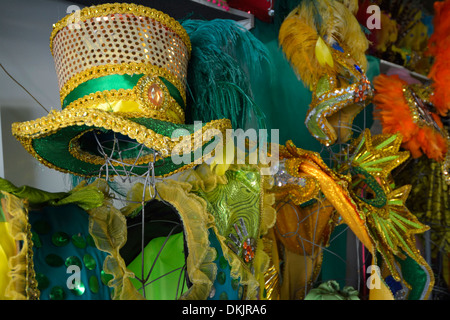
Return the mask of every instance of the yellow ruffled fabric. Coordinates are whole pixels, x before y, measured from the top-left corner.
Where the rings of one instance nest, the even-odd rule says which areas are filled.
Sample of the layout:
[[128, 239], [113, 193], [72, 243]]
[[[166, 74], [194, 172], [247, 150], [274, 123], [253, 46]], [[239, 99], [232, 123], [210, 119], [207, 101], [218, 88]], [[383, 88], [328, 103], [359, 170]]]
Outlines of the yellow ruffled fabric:
[[[264, 289], [265, 273], [269, 266], [270, 258], [264, 250], [264, 244], [262, 239], [259, 239], [257, 243], [254, 261], [253, 260], [254, 273], [251, 272], [235, 253], [231, 251], [225, 242], [225, 237], [219, 234], [217, 229], [214, 225], [213, 227], [220, 244], [225, 258], [228, 262], [231, 268], [231, 277], [234, 279], [239, 279], [241, 285], [246, 286], [246, 295], [243, 299], [250, 300], [254, 300], [261, 296]], [[225, 175], [219, 175], [211, 171], [210, 167], [206, 164], [203, 164], [194, 169], [190, 169], [178, 177], [180, 181], [188, 182], [192, 187], [192, 192], [201, 190], [205, 192], [209, 192], [213, 190], [220, 184], [227, 184], [228, 181]], [[260, 236], [267, 234], [268, 230], [275, 224], [276, 214], [273, 204], [275, 203], [275, 195], [269, 191], [272, 188], [273, 180], [267, 176], [261, 176], [261, 183], [260, 188], [261, 192], [260, 207]], [[257, 166], [253, 166], [242, 164], [232, 164], [227, 170], [237, 170], [246, 168], [261, 169]]]
[[1, 201], [3, 210], [8, 219], [7, 228], [9, 234], [15, 242], [20, 244], [14, 255], [8, 257], [8, 274], [7, 278], [8, 282], [4, 287], [4, 291], [3, 296], [0, 292], [0, 299], [19, 300], [34, 300], [39, 298], [39, 292], [35, 278], [33, 259], [32, 246], [30, 227], [28, 220], [28, 206], [27, 202], [7, 192], [2, 191], [3, 198]]
[[109, 194], [109, 188], [105, 180], [99, 179], [93, 183], [104, 195], [103, 205], [87, 211], [90, 215], [89, 224], [89, 231], [98, 249], [109, 254], [105, 259], [103, 269], [106, 273], [110, 274], [114, 277], [107, 283], [113, 290], [112, 300], [142, 300], [143, 298], [137, 291], [129, 279], [135, 275], [127, 269], [125, 262], [120, 255], [119, 251], [127, 241], [127, 228], [126, 219], [119, 210], [114, 207], [112, 199]]
[[215, 249], [210, 247], [208, 235], [208, 229], [212, 227], [214, 218], [206, 211], [206, 202], [201, 198], [190, 192], [192, 187], [189, 183], [172, 180], [167, 180], [156, 184], [158, 196], [161, 199], [171, 204], [178, 212], [183, 223], [186, 240], [188, 248], [188, 255], [186, 261], [188, 275], [192, 285], [181, 297], [182, 300], [205, 300], [208, 296], [210, 292], [217, 273], [217, 267], [214, 262], [216, 258], [217, 254]]
[[[190, 192], [192, 186], [188, 183], [168, 179], [156, 184], [157, 197], [154, 201], [164, 201], [171, 204], [177, 211], [183, 223], [188, 250], [188, 254], [186, 262], [188, 275], [192, 285], [182, 296], [181, 300], [205, 300], [210, 292], [217, 273], [217, 268], [214, 262], [217, 252], [209, 246], [208, 230], [212, 225], [213, 218], [206, 210], [206, 202], [201, 198]], [[114, 289], [114, 300], [143, 300], [144, 298], [131, 283], [130, 279], [135, 277], [134, 273], [128, 270], [124, 261], [120, 255], [119, 250], [125, 244], [127, 239], [126, 216], [134, 213], [143, 205], [139, 204], [131, 204], [119, 210], [113, 207], [111, 199], [107, 198], [103, 206], [89, 211], [91, 218], [90, 231], [98, 248], [109, 253], [104, 265], [104, 271], [114, 276], [108, 285]], [[137, 183], [130, 189], [127, 199], [142, 200], [144, 187], [141, 183]], [[105, 193], [105, 199], [109, 192], [108, 187], [104, 181], [100, 181], [99, 188]], [[150, 195], [147, 191], [145, 199], [149, 199]]]

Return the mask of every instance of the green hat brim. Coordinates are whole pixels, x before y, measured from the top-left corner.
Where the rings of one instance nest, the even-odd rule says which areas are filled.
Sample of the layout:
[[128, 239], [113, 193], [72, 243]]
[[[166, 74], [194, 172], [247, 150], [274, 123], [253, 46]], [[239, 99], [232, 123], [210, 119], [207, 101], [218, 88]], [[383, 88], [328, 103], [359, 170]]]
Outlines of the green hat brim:
[[[148, 163], [153, 162], [153, 152], [143, 158], [137, 147], [121, 158], [127, 161], [127, 166], [110, 160], [106, 166], [106, 160], [97, 149], [97, 142], [87, 139], [87, 133], [92, 131], [106, 135], [115, 133], [128, 139], [130, 144], [141, 144], [158, 153], [155, 163], [155, 176], [164, 177], [186, 169], [207, 160], [212, 155], [210, 151], [214, 149], [220, 140], [215, 134], [220, 133], [225, 137], [225, 130], [231, 128], [230, 120], [225, 119], [212, 121], [205, 124], [177, 124], [152, 118], [132, 117], [124, 113], [119, 114], [101, 110], [91, 109], [80, 109], [76, 110], [53, 111], [46, 116], [37, 120], [12, 124], [12, 133], [22, 144], [29, 153], [46, 166], [62, 172], [87, 177], [123, 174], [126, 169], [130, 174], [139, 175], [145, 174], [149, 169]], [[177, 152], [177, 161], [173, 161], [172, 152]], [[180, 134], [175, 136], [173, 132], [178, 129]], [[204, 133], [211, 129], [210, 134]], [[141, 157], [136, 160], [138, 153]], [[182, 146], [188, 147], [183, 150]]]

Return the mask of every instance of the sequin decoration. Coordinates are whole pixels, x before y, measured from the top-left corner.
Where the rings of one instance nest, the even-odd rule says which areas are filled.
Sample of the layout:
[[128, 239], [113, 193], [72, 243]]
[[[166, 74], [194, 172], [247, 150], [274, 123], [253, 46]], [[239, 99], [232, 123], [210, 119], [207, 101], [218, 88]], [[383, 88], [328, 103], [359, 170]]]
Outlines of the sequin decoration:
[[55, 267], [59, 267], [63, 265], [64, 265], [64, 259], [59, 256], [55, 254], [48, 254], [45, 258], [45, 262], [50, 266]]
[[42, 245], [38, 247], [33, 245], [33, 264], [41, 300], [51, 299], [58, 300], [111, 300], [111, 289], [100, 281], [101, 275], [101, 267], [107, 254], [97, 249], [93, 240], [89, 234], [89, 214], [79, 206], [75, 204], [43, 207], [36, 211], [29, 210], [29, 222], [31, 226], [31, 231], [38, 234], [34, 227], [37, 221], [41, 221], [38, 225], [42, 226], [48, 224], [48, 233], [39, 236]]
[[95, 294], [98, 293], [99, 289], [99, 283], [98, 278], [94, 275], [92, 275], [89, 279], [89, 288], [91, 291], [91, 292]]
[[158, 107], [162, 104], [163, 100], [163, 93], [161, 87], [157, 84], [152, 84], [148, 89], [148, 98], [151, 103], [155, 106]]
[[83, 257], [83, 261], [85, 265], [88, 270], [94, 270], [96, 267], [96, 262], [94, 258], [89, 254], [85, 254]]
[[228, 294], [226, 292], [222, 292], [219, 297], [219, 300], [228, 300]]
[[90, 234], [86, 236], [86, 241], [88, 245], [92, 247], [96, 247], [96, 246], [95, 242], [93, 238]]
[[36, 272], [35, 278], [38, 283], [38, 288], [40, 291], [44, 290], [48, 287], [50, 283], [48, 278], [43, 274], [38, 272], [37, 274]]
[[[289, 167], [293, 167], [292, 160], [288, 159], [293, 156], [285, 151], [278, 165], [278, 170], [274, 177], [274, 186], [273, 191], [276, 195], [277, 199], [285, 199], [287, 196], [294, 204], [299, 205], [308, 201], [309, 201], [317, 196], [319, 192], [319, 188], [315, 179], [307, 175], [300, 175], [296, 172], [297, 176], [292, 175], [289, 171]], [[282, 153], [286, 149], [282, 148]]]
[[32, 232], [32, 236], [33, 246], [37, 248], [38, 248], [42, 247], [42, 243], [39, 236], [36, 232]]
[[274, 185], [278, 187], [282, 187], [288, 185], [299, 185], [299, 186], [304, 188], [306, 185], [306, 179], [301, 177], [295, 177], [289, 174], [286, 169], [285, 166], [286, 160], [281, 160], [278, 164], [278, 168], [277, 172], [274, 176]]
[[80, 28], [71, 28], [68, 24], [68, 17], [57, 23], [51, 38], [51, 47], [56, 66], [59, 86], [61, 90], [74, 75], [91, 68], [99, 66], [138, 63], [151, 64], [166, 69], [184, 83], [186, 77], [188, 60], [190, 53], [190, 42], [186, 32], [177, 21], [165, 14], [156, 10], [131, 4], [124, 6], [120, 4], [105, 4], [98, 6], [84, 8], [80, 11], [78, 24]]
[[70, 238], [68, 234], [64, 232], [57, 232], [53, 234], [52, 238], [52, 242], [55, 246], [59, 247], [67, 245], [70, 241]]
[[314, 85], [313, 92], [313, 97], [306, 117], [305, 124], [312, 135], [322, 144], [329, 146], [337, 142], [343, 143], [349, 140], [353, 134], [352, 127], [353, 121], [357, 114], [363, 110], [370, 102], [373, 97], [373, 90], [370, 82], [364, 72], [354, 61], [351, 57], [338, 50], [334, 49], [333, 56], [340, 66], [342, 70], [342, 74], [330, 75], [325, 75]]
[[80, 281], [81, 282], [76, 283], [74, 288], [70, 290], [74, 295], [79, 296], [83, 295], [85, 293], [86, 289], [84, 283]]
[[66, 258], [65, 263], [66, 267], [73, 266], [78, 266], [81, 270], [82, 266], [82, 263], [80, 259], [78, 257], [74, 256], [70, 256]]
[[109, 281], [113, 279], [113, 276], [110, 274], [108, 274], [102, 270], [101, 271], [101, 281], [103, 285], [108, 286]]
[[[430, 228], [419, 222], [417, 218], [409, 211], [405, 204], [411, 189], [411, 185], [405, 185], [397, 188], [393, 182], [391, 171], [406, 161], [410, 153], [399, 151], [402, 140], [401, 134], [394, 135], [382, 134], [371, 137], [370, 129], [366, 129], [349, 147], [345, 153], [351, 157], [343, 156], [344, 160], [336, 169], [343, 174], [350, 173], [354, 185], [358, 186], [362, 172], [374, 193], [365, 199], [359, 188], [353, 189], [351, 194], [366, 222], [366, 227], [375, 245], [376, 250], [380, 253], [390, 272], [396, 281], [400, 281], [401, 277], [397, 269], [395, 261], [396, 256], [404, 259], [406, 254], [416, 261], [420, 265], [427, 265], [416, 246], [415, 234], [421, 234]], [[367, 179], [370, 175], [372, 179]]]
[[52, 300], [63, 300], [66, 298], [66, 294], [63, 288], [59, 286], [56, 286], [52, 288], [49, 295], [49, 299]]
[[87, 245], [87, 241], [85, 239], [82, 235], [73, 235], [71, 239], [72, 239], [72, 243], [75, 244], [73, 245], [80, 249], [85, 249]]
[[244, 257], [244, 261], [248, 263], [252, 260], [253, 260], [254, 256], [255, 245], [256, 243], [255, 239], [251, 238], [247, 238], [245, 242], [243, 244]]
[[213, 298], [215, 295], [216, 291], [214, 286], [213, 285], [209, 294], [209, 298]]

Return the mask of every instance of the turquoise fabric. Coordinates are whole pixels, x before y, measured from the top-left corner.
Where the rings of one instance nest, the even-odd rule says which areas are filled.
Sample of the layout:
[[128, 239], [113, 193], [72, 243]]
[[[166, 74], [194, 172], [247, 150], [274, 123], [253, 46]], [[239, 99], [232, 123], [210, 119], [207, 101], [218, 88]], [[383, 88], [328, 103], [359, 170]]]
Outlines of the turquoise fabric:
[[213, 286], [211, 293], [207, 300], [242, 300], [243, 292], [243, 287], [239, 283], [239, 279], [232, 279], [230, 274], [231, 268], [227, 261], [224, 257], [220, 244], [213, 230], [209, 228], [209, 236], [210, 246], [216, 249], [217, 253], [216, 260], [215, 258], [214, 262], [217, 266], [217, 275], [215, 280]]
[[[103, 262], [107, 254], [97, 249], [88, 231], [89, 221], [88, 213], [75, 204], [59, 206], [47, 206], [37, 210], [29, 210], [29, 220], [31, 227], [33, 246], [33, 260], [41, 300], [51, 300], [59, 298], [66, 300], [111, 300], [110, 288], [102, 282], [102, 272]], [[73, 282], [74, 271], [68, 270], [68, 266], [74, 263], [78, 257], [80, 270], [79, 277], [86, 290], [79, 296], [69, 289], [68, 282]], [[59, 237], [60, 241], [55, 246], [54, 238], [58, 233], [65, 236]], [[93, 292], [94, 288], [93, 281], [98, 283], [98, 293]], [[84, 260], [85, 256], [90, 254], [91, 260]], [[67, 259], [75, 256], [71, 264]], [[87, 262], [96, 262], [91, 265]]]

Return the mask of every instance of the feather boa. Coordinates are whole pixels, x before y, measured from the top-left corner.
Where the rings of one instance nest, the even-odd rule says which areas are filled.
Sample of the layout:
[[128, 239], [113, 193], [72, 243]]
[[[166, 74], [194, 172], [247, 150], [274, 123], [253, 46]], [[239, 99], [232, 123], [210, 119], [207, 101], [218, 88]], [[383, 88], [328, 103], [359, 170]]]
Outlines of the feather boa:
[[[402, 147], [410, 151], [413, 158], [418, 158], [424, 154], [429, 158], [439, 161], [444, 158], [447, 150], [447, 143], [445, 138], [438, 132], [434, 129], [427, 126], [421, 127], [414, 122], [408, 105], [403, 93], [403, 86], [408, 84], [400, 79], [398, 75], [389, 76], [382, 74], [374, 78], [375, 95], [373, 101], [375, 106], [374, 117], [381, 122], [383, 133], [392, 134], [399, 132], [403, 135]], [[432, 116], [440, 128], [444, 127], [439, 116], [432, 113]]]

